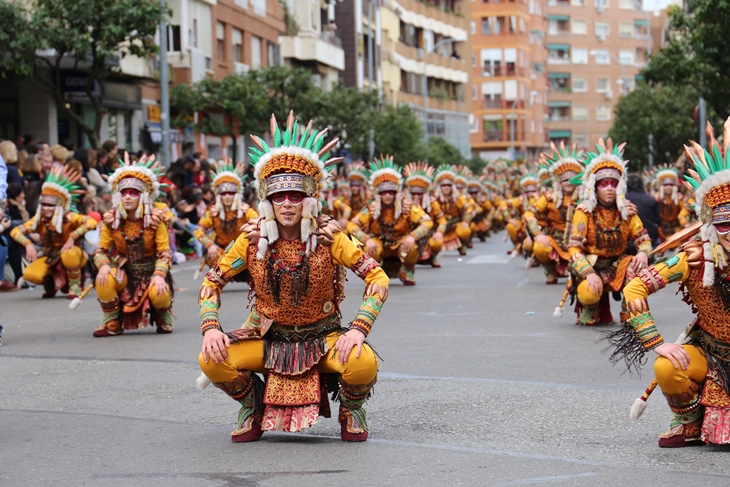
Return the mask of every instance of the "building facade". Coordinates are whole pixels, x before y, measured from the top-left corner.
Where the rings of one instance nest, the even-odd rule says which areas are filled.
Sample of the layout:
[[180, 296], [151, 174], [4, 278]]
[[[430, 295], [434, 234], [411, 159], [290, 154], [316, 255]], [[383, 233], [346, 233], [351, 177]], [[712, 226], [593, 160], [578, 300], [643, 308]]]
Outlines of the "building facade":
[[548, 51], [547, 68], [549, 85], [548, 102], [548, 127], [550, 140], [557, 142], [576, 143], [582, 147], [592, 147], [599, 137], [606, 137], [613, 122], [614, 108], [621, 95], [633, 89], [639, 72], [646, 65], [649, 36], [649, 17], [643, 12], [639, 0], [547, 0], [547, 47]]
[[470, 121], [471, 146], [473, 153], [485, 159], [524, 157], [533, 158], [546, 146], [547, 138], [546, 116], [547, 112], [547, 89], [545, 32], [547, 28], [545, 0], [513, 0], [502, 2], [479, 0], [472, 3], [471, 26], [473, 52], [471, 56], [473, 115]]

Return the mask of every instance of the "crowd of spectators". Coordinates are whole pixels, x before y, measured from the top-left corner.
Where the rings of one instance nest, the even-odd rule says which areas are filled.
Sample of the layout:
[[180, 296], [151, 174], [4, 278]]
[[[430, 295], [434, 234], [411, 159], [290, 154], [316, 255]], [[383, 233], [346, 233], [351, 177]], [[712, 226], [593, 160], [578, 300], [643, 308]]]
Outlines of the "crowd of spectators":
[[[25, 250], [10, 238], [11, 230], [34, 216], [38, 207], [41, 188], [46, 176], [54, 165], [68, 165], [81, 174], [80, 184], [83, 193], [77, 205], [77, 211], [101, 221], [102, 215], [111, 209], [111, 188], [108, 181], [109, 177], [125, 158], [135, 161], [148, 154], [145, 150], [134, 153], [118, 147], [114, 140], [106, 140], [100, 149], [75, 148], [70, 144], [49, 146], [46, 142], [36, 140], [31, 136], [19, 136], [14, 140], [0, 140], [0, 292], [15, 291], [24, 265]], [[189, 258], [202, 256], [203, 248], [193, 235], [193, 231], [209, 205], [215, 203], [215, 198], [210, 186], [209, 178], [211, 165], [197, 152], [179, 159], [170, 166], [161, 181], [164, 185], [159, 198], [171, 208], [174, 216], [169, 228], [176, 264]], [[99, 234], [98, 229], [85, 235], [84, 247], [89, 254], [93, 253]], [[248, 187], [245, 194], [247, 200], [253, 200], [253, 191]], [[41, 242], [37, 233], [30, 236], [37, 245]]]

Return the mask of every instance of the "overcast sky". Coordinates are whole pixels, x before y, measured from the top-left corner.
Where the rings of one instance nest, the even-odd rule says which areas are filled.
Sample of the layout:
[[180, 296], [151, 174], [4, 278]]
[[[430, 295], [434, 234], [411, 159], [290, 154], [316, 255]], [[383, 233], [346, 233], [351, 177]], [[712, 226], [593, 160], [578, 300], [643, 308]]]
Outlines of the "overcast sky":
[[643, 4], [645, 9], [648, 11], [660, 10], [666, 7], [666, 6], [672, 2], [669, 0], [644, 0]]

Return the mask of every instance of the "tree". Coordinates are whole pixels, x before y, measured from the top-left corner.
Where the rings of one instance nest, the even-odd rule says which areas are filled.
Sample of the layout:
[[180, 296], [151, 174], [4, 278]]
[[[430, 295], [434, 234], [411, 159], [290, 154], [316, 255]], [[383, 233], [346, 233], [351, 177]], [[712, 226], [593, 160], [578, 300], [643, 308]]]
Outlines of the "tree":
[[696, 130], [693, 118], [693, 112], [698, 98], [696, 90], [690, 86], [679, 87], [673, 86], [653, 87], [641, 82], [634, 91], [622, 97], [615, 107], [615, 121], [609, 132], [610, 137], [617, 142], [627, 142], [624, 157], [630, 161], [630, 167], [635, 170], [648, 166], [648, 136], [653, 133], [653, 153], [655, 164], [672, 163], [680, 156], [683, 145], [690, 139], [696, 139]]
[[473, 173], [477, 175], [481, 174], [483, 170], [487, 165], [487, 161], [483, 159], [477, 155], [473, 155], [467, 162], [466, 160], [466, 165], [471, 169]]
[[426, 153], [423, 142], [423, 126], [406, 104], [396, 107], [385, 105], [383, 112], [376, 120], [374, 137], [376, 154], [392, 154], [397, 164], [403, 165], [413, 161], [424, 160]]
[[723, 37], [730, 29], [730, 0], [687, 0], [687, 12], [676, 6], [669, 8], [670, 26], [674, 34], [668, 44], [660, 49], [658, 53], [652, 56], [644, 74], [649, 83], [675, 87], [690, 86], [696, 90], [696, 94], [705, 98], [710, 106], [714, 108], [717, 113], [724, 114], [730, 113], [730, 58], [721, 46]]
[[429, 163], [433, 166], [436, 167], [442, 164], [459, 165], [465, 163], [465, 159], [457, 148], [441, 137], [432, 137], [429, 138], [426, 150]]
[[[99, 147], [100, 129], [103, 116], [105, 91], [104, 81], [119, 71], [115, 59], [131, 55], [146, 58], [158, 51], [153, 39], [158, 25], [169, 13], [157, 0], [116, 0], [112, 2], [101, 0], [31, 0], [25, 3], [2, 0], [0, 4], [0, 52], [5, 53], [5, 61], [0, 70], [3, 75], [13, 73], [21, 79], [28, 79], [37, 87], [50, 94], [55, 100], [58, 107], [86, 133], [92, 146]], [[83, 116], [66, 106], [62, 72], [69, 69], [69, 63], [72, 70], [83, 74], [86, 78], [84, 90], [95, 112], [93, 124], [87, 123]]]
[[269, 118], [273, 112], [280, 124], [285, 121], [290, 110], [294, 110], [295, 115], [298, 120], [309, 120], [315, 118], [313, 106], [321, 90], [312, 81], [312, 72], [304, 68], [290, 68], [282, 66], [272, 66], [263, 70], [251, 71], [250, 75], [259, 82], [263, 84], [263, 88], [266, 95], [267, 103], [266, 109], [267, 115], [264, 120], [265, 129], [259, 133], [269, 132]]

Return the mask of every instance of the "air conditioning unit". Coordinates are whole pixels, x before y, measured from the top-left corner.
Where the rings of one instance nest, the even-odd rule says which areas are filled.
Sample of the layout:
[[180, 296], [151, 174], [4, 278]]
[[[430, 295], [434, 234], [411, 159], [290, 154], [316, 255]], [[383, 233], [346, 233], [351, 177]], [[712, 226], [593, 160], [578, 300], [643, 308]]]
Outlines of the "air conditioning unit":
[[604, 95], [605, 99], [609, 100], [612, 99], [613, 95], [613, 92], [610, 90], [609, 90], [604, 93]]
[[601, 3], [597, 3], [596, 6], [596, 12], [600, 14], [604, 12], [604, 5]]
[[603, 33], [599, 34], [597, 34], [597, 38], [599, 41], [600, 42], [604, 42], [606, 39], [606, 35]]
[[235, 72], [236, 74], [247, 73], [250, 69], [250, 68], [247, 64], [236, 62], [234, 62], [234, 66]]

